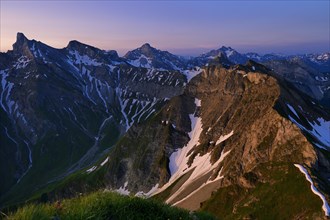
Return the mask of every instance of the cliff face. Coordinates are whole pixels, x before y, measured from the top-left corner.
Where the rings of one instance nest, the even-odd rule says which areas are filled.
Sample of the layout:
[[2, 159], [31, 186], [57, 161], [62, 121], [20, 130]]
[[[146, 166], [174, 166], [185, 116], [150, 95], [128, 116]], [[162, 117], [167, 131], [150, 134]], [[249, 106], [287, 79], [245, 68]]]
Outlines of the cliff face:
[[[293, 203], [294, 197], [301, 198], [306, 207], [295, 207], [289, 212], [288, 217], [304, 215], [311, 216], [322, 216], [321, 200], [311, 192], [307, 182], [294, 164], [300, 164], [307, 168], [311, 174], [320, 173], [327, 170], [326, 154], [311, 145], [300, 129], [287, 118], [283, 112], [279, 113], [276, 106], [280, 106], [286, 94], [281, 94], [281, 84], [262, 66], [238, 66], [228, 69], [217, 66], [211, 66], [204, 69], [203, 73], [192, 79], [185, 89], [182, 95], [173, 98], [151, 119], [131, 128], [110, 154], [105, 176], [107, 188], [123, 190], [127, 193], [150, 196], [161, 199], [170, 204], [192, 210], [203, 209], [213, 212], [220, 216], [231, 216], [236, 218], [247, 217], [255, 213], [259, 214], [263, 204], [270, 203], [265, 199], [270, 192], [277, 195], [273, 202], [279, 202], [284, 198]], [[323, 183], [318, 186], [325, 194], [328, 184], [312, 175], [315, 182]], [[226, 201], [227, 208], [213, 208], [220, 201]], [[270, 214], [281, 210], [281, 206], [271, 208]], [[288, 192], [280, 191], [288, 187]], [[298, 189], [294, 189], [297, 181]], [[265, 194], [257, 194], [261, 190]]]
[[139, 123], [151, 116], [161, 108], [167, 100], [182, 93], [184, 85], [187, 81], [186, 76], [177, 71], [160, 70], [135, 67], [129, 64], [114, 51], [104, 51], [81, 43], [77, 41], [71, 41], [65, 49], [56, 49], [34, 40], [29, 40], [22, 34], [18, 34], [12, 51], [0, 54], [0, 76], [1, 80], [0, 89], [0, 114], [1, 118], [0, 133], [1, 137], [0, 160], [0, 179], [0, 206], [9, 200], [19, 201], [33, 191], [50, 183], [55, 182], [95, 162], [110, 149], [127, 130], [135, 123]]

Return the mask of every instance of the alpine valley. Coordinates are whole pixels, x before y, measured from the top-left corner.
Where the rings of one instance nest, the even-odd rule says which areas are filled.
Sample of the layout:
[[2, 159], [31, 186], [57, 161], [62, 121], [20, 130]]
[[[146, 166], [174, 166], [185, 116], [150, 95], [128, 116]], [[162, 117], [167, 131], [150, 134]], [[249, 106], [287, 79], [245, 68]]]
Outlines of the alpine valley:
[[157, 200], [192, 211], [205, 211], [220, 219], [326, 219], [330, 214], [330, 53], [287, 56], [274, 54], [261, 55], [254, 53], [241, 54], [230, 47], [223, 47], [189, 59], [174, 55], [145, 44], [121, 57], [114, 51], [106, 51], [72, 40], [64, 49], [56, 49], [36, 40], [28, 40], [22, 33], [18, 33], [12, 50], [0, 54], [0, 116], [0, 206], [4, 212], [26, 203], [54, 201], [76, 197], [96, 191], [113, 191], [121, 194]]

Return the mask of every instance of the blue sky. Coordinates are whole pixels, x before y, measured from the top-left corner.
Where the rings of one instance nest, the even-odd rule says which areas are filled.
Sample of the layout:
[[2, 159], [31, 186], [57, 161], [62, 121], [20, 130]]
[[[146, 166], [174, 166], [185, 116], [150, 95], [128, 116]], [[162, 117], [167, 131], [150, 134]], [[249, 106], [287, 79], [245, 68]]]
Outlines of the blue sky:
[[223, 45], [232, 47], [241, 52], [252, 51], [262, 53], [274, 52], [288, 54], [330, 51], [330, 4], [328, 0], [299, 1], [293, 0], [287, 1], [160, 1], [26, 1], [1, 1], [1, 20], [0, 27], [1, 51], [7, 51], [14, 42], [17, 32], [23, 32], [28, 38], [39, 40], [57, 48], [65, 47], [69, 41], [73, 39], [105, 49], [115, 49], [121, 54], [140, 46], [146, 42], [157, 48], [181, 55], [196, 55], [211, 49], [218, 48]]

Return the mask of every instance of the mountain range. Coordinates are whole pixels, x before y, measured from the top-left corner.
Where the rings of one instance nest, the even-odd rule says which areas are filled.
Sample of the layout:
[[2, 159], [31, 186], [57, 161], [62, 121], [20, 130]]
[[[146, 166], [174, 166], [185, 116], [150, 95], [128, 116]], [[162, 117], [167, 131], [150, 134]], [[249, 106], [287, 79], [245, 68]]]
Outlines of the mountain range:
[[121, 57], [114, 51], [106, 51], [72, 40], [64, 49], [56, 49], [36, 40], [30, 40], [19, 32], [13, 50], [0, 54], [1, 97], [0, 196], [0, 208], [11, 207], [27, 201], [37, 201], [43, 198], [52, 201], [102, 189], [116, 191], [122, 194], [151, 197], [188, 210], [204, 210], [222, 219], [279, 219], [324, 218], [330, 214], [330, 53], [287, 56], [272, 54], [240, 53], [230, 47], [223, 47], [188, 59], [154, 48], [147, 43]]

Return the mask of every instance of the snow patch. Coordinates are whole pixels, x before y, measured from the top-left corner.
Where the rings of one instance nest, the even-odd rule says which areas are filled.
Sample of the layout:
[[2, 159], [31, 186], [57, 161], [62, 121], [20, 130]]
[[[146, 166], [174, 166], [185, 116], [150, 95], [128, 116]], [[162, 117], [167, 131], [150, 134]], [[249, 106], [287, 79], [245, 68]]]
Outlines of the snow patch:
[[[189, 115], [191, 122], [191, 130], [188, 134], [190, 138], [189, 142], [182, 148], [172, 153], [169, 160], [169, 165], [171, 176], [170, 180], [162, 187], [155, 191], [154, 194], [158, 193], [164, 190], [182, 176], [188, 172], [192, 172], [187, 181], [165, 202], [169, 203], [192, 183], [202, 176], [218, 167], [219, 165], [230, 152], [230, 151], [225, 152], [224, 149], [221, 153], [220, 159], [213, 164], [211, 162], [211, 152], [205, 154], [201, 156], [200, 154], [197, 155], [190, 166], [188, 166], [188, 162], [191, 155], [187, 154], [195, 147], [193, 146], [199, 145], [199, 138], [203, 130], [202, 127], [202, 121], [200, 117], [195, 117], [193, 113]], [[210, 181], [215, 181], [223, 177], [219, 175], [213, 180], [207, 180], [205, 184], [210, 183]], [[195, 100], [196, 106], [199, 106], [200, 102], [199, 100]]]
[[4, 111], [8, 113], [10, 116], [12, 113], [12, 108], [15, 102], [13, 100], [12, 101], [10, 96], [13, 88], [14, 84], [7, 80], [7, 77], [10, 75], [5, 70], [1, 70], [0, 72], [1, 76], [2, 76], [1, 81], [2, 90], [0, 98], [0, 103]]
[[130, 127], [128, 118], [126, 113], [125, 110], [127, 104], [127, 100], [123, 102], [122, 97], [121, 99], [122, 93], [122, 91], [118, 88], [116, 88], [116, 93], [118, 94], [118, 98], [121, 109], [121, 112], [125, 120], [125, 130], [126, 132], [129, 128]]
[[[191, 122], [191, 132], [188, 133], [190, 140], [187, 144], [187, 145], [180, 149], [179, 149], [171, 154], [169, 164], [170, 172], [172, 176], [171, 178], [175, 178], [173, 177], [176, 176], [181, 175], [186, 168], [187, 168], [187, 164], [189, 157], [187, 154], [194, 146], [199, 144], [199, 137], [202, 131], [202, 125], [201, 118], [199, 117], [194, 117], [194, 113], [189, 115]], [[195, 103], [198, 102], [195, 98]]]
[[142, 55], [138, 58], [137, 59], [128, 61], [128, 63], [136, 67], [141, 67], [148, 68], [148, 69], [152, 68], [152, 59], [145, 56], [146, 55], [140, 54]]
[[309, 123], [313, 128], [313, 130], [309, 133], [311, 133], [321, 141], [321, 142], [330, 147], [330, 121], [326, 121], [322, 118], [318, 118], [316, 121], [310, 122]]
[[173, 206], [175, 206], [184, 201], [188, 199], [198, 192], [200, 190], [211, 183], [212, 183], [224, 178], [224, 176], [221, 176], [221, 174], [223, 167], [222, 167], [220, 171], [219, 172], [218, 178], [217, 176], [214, 180], [208, 180], [195, 190], [182, 199], [173, 204]]
[[216, 142], [216, 146], [217, 145], [226, 140], [234, 134], [234, 133], [233, 129], [229, 134], [222, 136], [222, 134]]
[[78, 53], [78, 51], [71, 51], [73, 50], [69, 51], [70, 54], [74, 56], [74, 63], [80, 65], [78, 64], [82, 64], [94, 66], [98, 66], [102, 65], [102, 64], [98, 62], [94, 59], [92, 59], [88, 56], [87, 55], [83, 55], [83, 56]]
[[18, 58], [18, 60], [14, 65], [15, 68], [18, 69], [23, 69], [29, 64], [31, 60], [29, 59], [27, 58], [29, 57], [24, 56], [20, 56], [22, 57]]
[[330, 57], [328, 53], [323, 53], [325, 54], [321, 54], [316, 57], [317, 60], [325, 61], [329, 59]]
[[318, 196], [319, 196], [323, 203], [322, 208], [326, 216], [330, 216], [330, 207], [325, 198], [323, 194], [320, 193], [314, 185], [312, 180], [306, 169], [301, 165], [299, 164], [294, 164], [300, 171], [302, 173], [305, 175], [306, 180], [310, 182], [312, 192]]
[[228, 58], [234, 54], [234, 50], [229, 49], [225, 51], [225, 53]]
[[[308, 129], [301, 124], [299, 122], [289, 115], [289, 119], [301, 129], [307, 132], [311, 135], [315, 137], [317, 139], [325, 146], [329, 149], [326, 150], [329, 150], [330, 144], [330, 121], [326, 121], [322, 118], [319, 118], [314, 121], [310, 122], [309, 120], [308, 122], [312, 128], [313, 129]], [[299, 118], [295, 110], [288, 104], [287, 104], [290, 110]]]
[[195, 103], [196, 107], [201, 107], [201, 100], [196, 98], [195, 99]]
[[110, 70], [110, 72], [113, 72], [116, 67], [117, 66], [112, 65], [108, 65], [108, 66]]
[[124, 186], [119, 188], [120, 189], [114, 190], [118, 193], [124, 195], [129, 195], [130, 193], [128, 189], [127, 188], [128, 182], [125, 182]]
[[95, 169], [96, 171], [97, 166], [94, 166], [89, 169], [85, 171], [88, 173], [90, 173], [93, 172]]
[[[170, 202], [183, 191], [192, 183], [196, 181], [199, 178], [210, 171], [211, 171], [218, 167], [219, 165], [230, 152], [231, 151], [224, 152], [224, 150], [223, 150], [220, 157], [218, 161], [217, 161], [212, 165], [210, 161], [211, 159], [211, 153], [208, 153], [202, 156], [199, 155], [195, 157], [195, 158], [192, 164], [188, 169], [188, 167], [183, 171], [181, 175], [176, 178], [172, 180], [172, 176], [169, 182], [172, 183], [179, 177], [193, 169], [194, 169], [192, 173], [185, 183], [171, 196], [165, 201], [168, 203]], [[223, 178], [223, 176], [221, 176], [221, 171], [220, 171], [217, 177], [213, 180], [208, 179], [201, 187], [205, 184], [205, 185], [215, 181]]]
[[328, 77], [324, 77], [320, 76], [322, 77], [316, 76], [315, 78], [317, 81], [326, 82], [328, 81]]
[[153, 187], [146, 193], [145, 193], [141, 191], [136, 193], [135, 196], [142, 197], [147, 197], [147, 198], [151, 196], [152, 194], [153, 196], [153, 193], [157, 191], [159, 187], [159, 184], [158, 183]]
[[292, 113], [296, 116], [297, 116], [298, 119], [299, 117], [297, 113], [295, 109], [294, 111], [294, 109], [290, 104], [286, 104]]
[[194, 69], [188, 70], [184, 70], [183, 73], [186, 77], [188, 82], [197, 75], [201, 73], [203, 70], [199, 67], [195, 67]]
[[101, 166], [103, 166], [109, 161], [109, 157], [107, 157], [101, 164]]

